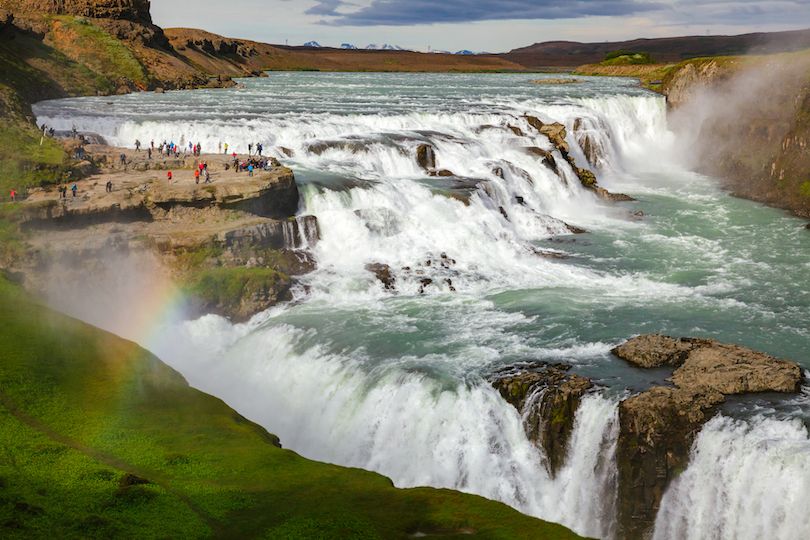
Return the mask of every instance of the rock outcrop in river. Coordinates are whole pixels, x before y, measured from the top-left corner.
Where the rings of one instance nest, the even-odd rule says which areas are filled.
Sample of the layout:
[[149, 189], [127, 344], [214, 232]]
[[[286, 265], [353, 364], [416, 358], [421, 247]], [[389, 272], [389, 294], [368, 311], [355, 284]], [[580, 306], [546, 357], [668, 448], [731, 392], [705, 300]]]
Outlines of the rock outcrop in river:
[[568, 440], [573, 429], [575, 414], [582, 397], [593, 386], [590, 380], [575, 374], [566, 373], [571, 367], [563, 364], [538, 364], [525, 371], [506, 370], [498, 373], [492, 383], [504, 399], [515, 407], [522, 416], [525, 430], [529, 439], [544, 450], [549, 471], [554, 476], [564, 464]]
[[[650, 531], [664, 493], [671, 480], [686, 468], [692, 443], [705, 422], [713, 416], [728, 395], [758, 392], [797, 392], [803, 378], [798, 364], [736, 345], [719, 343], [712, 339], [692, 338], [673, 338], [661, 335], [641, 335], [612, 350], [617, 356], [641, 368], [677, 367], [669, 380], [674, 386], [657, 386], [619, 402], [619, 437], [617, 451], [620, 538], [631, 540], [641, 540]], [[521, 415], [528, 438], [544, 450], [549, 471], [554, 475], [565, 463], [567, 446], [581, 399], [594, 385], [590, 380], [568, 372], [570, 366], [538, 363], [502, 370], [493, 376], [492, 384], [506, 401], [513, 405]]]
[[654, 522], [664, 491], [674, 477], [686, 467], [692, 442], [704, 423], [713, 416], [727, 395], [757, 392], [797, 392], [803, 375], [798, 364], [773, 357], [741, 346], [719, 343], [712, 339], [684, 338], [675, 339], [660, 335], [641, 335], [612, 350], [614, 354], [639, 367], [677, 366], [670, 380], [676, 387], [655, 387], [621, 402], [619, 411], [620, 431], [617, 450], [619, 502], [619, 519], [623, 537], [630, 540], [643, 538]]

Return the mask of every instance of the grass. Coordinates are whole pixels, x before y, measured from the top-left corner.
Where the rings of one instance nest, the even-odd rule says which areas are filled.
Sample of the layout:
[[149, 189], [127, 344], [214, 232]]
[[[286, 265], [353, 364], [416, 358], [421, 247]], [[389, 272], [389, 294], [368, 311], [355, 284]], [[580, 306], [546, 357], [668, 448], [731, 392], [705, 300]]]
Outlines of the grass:
[[195, 274], [186, 282], [185, 291], [188, 296], [199, 298], [208, 303], [224, 306], [238, 307], [242, 300], [261, 290], [269, 290], [273, 289], [283, 282], [289, 283], [290, 277], [270, 268], [255, 268], [235, 267], [233, 268], [220, 268], [205, 270]]
[[20, 207], [19, 203], [0, 205], [0, 268], [7, 268], [22, 257], [26, 248], [24, 235], [21, 231], [16, 218], [19, 215]]
[[[0, 524], [3, 539], [166, 539], [170, 538], [261, 539], [405, 539], [416, 533], [443, 534], [445, 538], [527, 539], [574, 539], [579, 537], [560, 526], [527, 517], [502, 504], [471, 495], [428, 488], [396, 490], [387, 478], [374, 473], [310, 461], [274, 445], [275, 439], [262, 428], [238, 415], [221, 401], [189, 387], [182, 377], [139, 346], [48, 309], [0, 278], [0, 482]], [[131, 473], [149, 483], [127, 485], [125, 474]]]
[[152, 82], [152, 77], [141, 63], [129, 49], [120, 41], [82, 17], [60, 16], [53, 16], [51, 20], [51, 38], [65, 55], [72, 59], [85, 65], [93, 71], [110, 79], [125, 77], [145, 87]]
[[652, 64], [657, 63], [652, 58], [648, 52], [616, 51], [606, 55], [605, 60], [600, 64], [605, 66], [614, 65], [635, 65]]
[[40, 136], [9, 122], [0, 122], [0, 201], [9, 201], [12, 188], [16, 189], [22, 199], [27, 188], [62, 182], [70, 170], [70, 157], [59, 142], [46, 138], [40, 146]]

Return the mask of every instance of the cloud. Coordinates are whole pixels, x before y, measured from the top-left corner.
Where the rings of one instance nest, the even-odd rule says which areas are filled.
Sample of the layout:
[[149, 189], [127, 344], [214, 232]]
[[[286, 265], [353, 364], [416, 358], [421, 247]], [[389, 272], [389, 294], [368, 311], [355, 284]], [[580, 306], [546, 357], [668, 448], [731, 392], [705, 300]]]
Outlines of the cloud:
[[343, 14], [338, 13], [337, 9], [345, 5], [353, 5], [341, 0], [317, 0], [317, 4], [303, 13], [310, 15], [332, 16], [337, 17], [341, 16]]
[[711, 25], [715, 24], [748, 26], [767, 24], [805, 24], [810, 23], [810, 0], [715, 0], [707, 2], [696, 0], [680, 0], [674, 4], [673, 9], [667, 15], [666, 19], [670, 24]]
[[665, 9], [667, 4], [653, 1], [633, 0], [576, 0], [568, 2], [557, 0], [448, 0], [438, 3], [433, 0], [373, 0], [371, 4], [352, 12], [337, 13], [336, 9], [345, 3], [340, 0], [318, 0], [318, 4], [309, 10], [307, 14], [320, 14], [334, 18], [320, 21], [321, 24], [340, 26], [376, 26], [380, 25], [401, 26], [441, 23], [465, 23], [481, 21], [504, 20], [572, 19], [593, 16], [624, 16]]

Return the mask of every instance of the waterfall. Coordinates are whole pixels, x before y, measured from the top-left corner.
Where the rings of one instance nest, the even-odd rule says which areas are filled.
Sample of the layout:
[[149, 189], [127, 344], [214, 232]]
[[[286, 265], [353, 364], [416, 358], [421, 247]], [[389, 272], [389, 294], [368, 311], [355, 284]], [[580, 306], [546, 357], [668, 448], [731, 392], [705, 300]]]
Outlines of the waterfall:
[[[545, 469], [543, 451], [527, 439], [519, 413], [504, 401], [489, 383], [474, 377], [462, 385], [439, 373], [457, 366], [458, 357], [435, 358], [430, 365], [414, 357], [383, 365], [374, 365], [362, 349], [347, 354], [316, 342], [317, 331], [305, 331], [274, 322], [272, 317], [246, 334], [247, 329], [235, 330], [218, 317], [205, 317], [187, 325], [163, 345], [182, 372], [191, 374], [190, 383], [223, 398], [232, 406], [279, 436], [285, 446], [309, 458], [376, 471], [391, 478], [397, 487], [433, 486], [450, 488], [502, 501], [528, 514], [561, 523], [588, 537], [612, 538], [615, 527], [616, 466], [613, 459], [618, 431], [617, 401], [595, 394], [584, 397], [576, 417], [565, 466], [552, 479]], [[334, 320], [339, 321], [348, 314], [340, 313]]]
[[800, 420], [780, 420], [759, 415], [745, 421], [718, 416], [705, 425], [695, 442], [688, 467], [672, 484], [664, 495], [655, 525], [654, 540], [706, 540], [717, 539], [756, 540], [766, 538], [785, 540], [798, 540], [810, 537], [810, 440], [806, 426]]
[[[564, 524], [584, 536], [616, 538], [616, 447], [619, 410], [614, 396], [660, 383], [659, 374], [640, 375], [610, 358], [611, 341], [642, 331], [680, 331], [726, 339], [763, 339], [763, 345], [806, 344], [806, 260], [802, 225], [733, 204], [706, 179], [685, 171], [667, 127], [665, 100], [621, 81], [602, 78], [558, 88], [525, 84], [525, 75], [274, 74], [266, 78], [244, 81], [246, 88], [42, 102], [34, 107], [39, 124], [98, 133], [114, 144], [189, 139], [215, 150], [222, 141], [241, 154], [258, 141], [297, 175], [304, 214], [283, 224], [286, 245], [310, 249], [319, 266], [296, 281], [295, 304], [278, 306], [239, 326], [214, 316], [170, 326], [146, 346], [182, 373], [193, 386], [215, 395], [280, 437], [283, 445], [307, 457], [381, 472], [400, 487], [427, 486], [452, 488], [500, 500], [526, 513]], [[656, 539], [753, 538], [799, 539], [809, 536], [807, 432], [799, 420], [716, 418], [697, 437], [691, 462], [665, 493], [654, 534]], [[493, 371], [529, 359], [564, 361], [579, 369], [591, 369], [612, 390], [584, 397], [577, 414], [565, 465], [553, 479], [545, 470], [543, 452], [526, 438], [519, 415], [487, 382]], [[606, 206], [584, 187], [561, 151], [527, 119], [565, 125], [570, 155], [578, 167], [591, 168], [604, 189], [634, 189], [646, 216], [637, 220], [626, 205]], [[423, 169], [416, 157], [425, 144], [436, 160]], [[394, 288], [384, 285], [370, 268], [386, 268]], [[572, 235], [573, 227], [589, 230], [589, 235]], [[756, 248], [764, 245], [768, 254], [758, 258]], [[779, 251], [789, 236], [790, 252]]]

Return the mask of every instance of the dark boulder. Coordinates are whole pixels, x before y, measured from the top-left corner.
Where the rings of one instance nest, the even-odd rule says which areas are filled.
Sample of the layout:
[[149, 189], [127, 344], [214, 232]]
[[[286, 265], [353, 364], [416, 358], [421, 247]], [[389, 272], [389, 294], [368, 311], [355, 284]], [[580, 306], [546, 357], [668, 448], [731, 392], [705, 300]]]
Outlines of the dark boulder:
[[391, 273], [390, 268], [387, 264], [379, 263], [366, 264], [365, 269], [373, 274], [379, 281], [383, 283], [385, 289], [390, 290], [395, 290], [395, 278]]
[[569, 154], [570, 149], [568, 144], [565, 140], [566, 134], [566, 129], [561, 123], [557, 122], [546, 124], [541, 121], [537, 118], [532, 116], [526, 116], [525, 118], [529, 124], [539, 132], [547, 137], [552, 144], [565, 155]]
[[583, 396], [593, 385], [589, 379], [566, 372], [571, 367], [562, 364], [548, 365], [540, 364], [526, 371], [505, 375], [497, 374], [492, 382], [493, 386], [503, 398], [515, 407], [524, 419], [524, 428], [529, 439], [544, 450], [547, 460], [548, 471], [554, 476], [564, 464], [568, 441], [573, 430], [575, 415]]
[[435, 160], [435, 152], [431, 145], [423, 144], [417, 148], [417, 155], [416, 157], [418, 165], [422, 168], [426, 170], [434, 169], [436, 165]]

